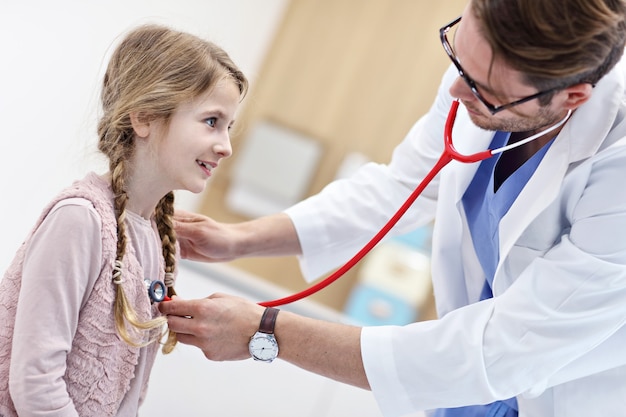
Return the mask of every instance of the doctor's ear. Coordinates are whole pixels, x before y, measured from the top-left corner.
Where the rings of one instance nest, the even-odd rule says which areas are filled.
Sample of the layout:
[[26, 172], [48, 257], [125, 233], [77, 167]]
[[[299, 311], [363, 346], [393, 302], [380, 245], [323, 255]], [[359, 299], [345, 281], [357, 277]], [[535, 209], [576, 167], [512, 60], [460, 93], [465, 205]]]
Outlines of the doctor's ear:
[[587, 101], [591, 96], [593, 88], [592, 84], [586, 83], [580, 83], [569, 87], [563, 90], [567, 95], [564, 104], [565, 107], [571, 110], [573, 110], [579, 107]]
[[150, 126], [151, 118], [146, 114], [142, 112], [130, 112], [130, 118], [131, 124], [136, 135], [141, 138], [145, 138], [149, 136], [150, 132]]

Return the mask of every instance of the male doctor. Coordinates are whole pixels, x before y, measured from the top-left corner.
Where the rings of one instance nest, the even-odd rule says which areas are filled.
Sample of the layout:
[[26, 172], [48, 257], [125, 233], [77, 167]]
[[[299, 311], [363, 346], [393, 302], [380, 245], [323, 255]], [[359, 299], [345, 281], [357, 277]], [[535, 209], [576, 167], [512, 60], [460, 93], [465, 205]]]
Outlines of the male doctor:
[[175, 300], [159, 305], [181, 342], [198, 346], [210, 360], [240, 360], [251, 356], [269, 362], [277, 356], [304, 369], [372, 391], [385, 416], [399, 416], [419, 410], [432, 410], [436, 416], [519, 416], [523, 417], [622, 416], [626, 411], [626, 136], [626, 64], [621, 61], [626, 35], [626, 0], [471, 0], [462, 15], [441, 29], [442, 44], [453, 63], [443, 80], [431, 110], [414, 125], [387, 165], [367, 164], [352, 178], [331, 183], [320, 193], [282, 213], [239, 224], [221, 224], [203, 216], [179, 212], [177, 228], [184, 258], [216, 262], [246, 256], [299, 255], [304, 274], [312, 279], [349, 259], [385, 223], [437, 161], [443, 149], [444, 122], [453, 99], [462, 102], [453, 133], [456, 148], [466, 154], [514, 143], [559, 123], [572, 111], [564, 126], [518, 148], [475, 164], [450, 163], [433, 181], [392, 233], [403, 233], [436, 219], [432, 247], [432, 274], [439, 319], [402, 326], [356, 327], [321, 321], [263, 307], [243, 299], [217, 293], [203, 300]]

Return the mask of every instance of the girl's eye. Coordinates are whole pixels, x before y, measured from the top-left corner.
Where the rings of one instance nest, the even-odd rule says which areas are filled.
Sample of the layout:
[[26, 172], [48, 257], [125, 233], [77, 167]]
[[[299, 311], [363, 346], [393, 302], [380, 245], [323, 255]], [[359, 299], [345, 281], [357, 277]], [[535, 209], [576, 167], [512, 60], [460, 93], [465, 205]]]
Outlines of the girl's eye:
[[217, 118], [215, 117], [210, 117], [205, 120], [205, 123], [209, 125], [211, 127], [215, 127], [217, 122]]

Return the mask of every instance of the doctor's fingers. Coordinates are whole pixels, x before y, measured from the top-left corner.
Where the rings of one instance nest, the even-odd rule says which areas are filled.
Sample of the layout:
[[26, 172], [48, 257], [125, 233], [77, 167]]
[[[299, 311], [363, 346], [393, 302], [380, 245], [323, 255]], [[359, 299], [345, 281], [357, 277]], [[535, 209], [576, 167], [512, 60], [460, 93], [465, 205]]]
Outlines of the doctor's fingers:
[[[250, 357], [245, 341], [240, 341], [237, 337], [236, 341], [228, 335], [217, 333], [208, 333], [200, 330], [199, 334], [191, 333], [187, 334], [183, 333], [177, 333], [177, 338], [180, 343], [194, 346], [202, 350], [206, 358], [214, 361], [239, 360], [246, 359]], [[176, 319], [186, 320], [184, 318], [172, 317]]]
[[175, 295], [170, 301], [166, 301], [159, 303], [159, 309], [162, 314], [185, 317], [211, 317], [212, 304], [206, 299], [199, 299], [185, 300]]
[[162, 313], [167, 314], [168, 325], [169, 329], [177, 333], [182, 334], [194, 335], [199, 338], [210, 338], [218, 334], [221, 336], [228, 334], [237, 332], [235, 323], [238, 319], [238, 314], [230, 305], [224, 306], [222, 302], [218, 302], [214, 301], [209, 298], [193, 300], [182, 300], [176, 297], [173, 300], [161, 303], [159, 307]]
[[[202, 320], [195, 319], [191, 317], [184, 317], [171, 315], [167, 317], [168, 324], [168, 328], [180, 335], [192, 335], [201, 338], [205, 338], [209, 337], [209, 328], [204, 324]], [[181, 340], [179, 336], [179, 340]]]
[[193, 234], [197, 233], [197, 226], [201, 226], [205, 222], [209, 220], [206, 216], [199, 214], [187, 211], [180, 209], [176, 209], [174, 215], [174, 227], [177, 232], [181, 232], [186, 235], [189, 234]]
[[206, 262], [212, 262], [232, 260], [234, 258], [228, 253], [231, 246], [231, 235], [230, 228], [206, 216], [178, 209], [175, 213], [173, 222], [180, 248], [180, 254], [182, 258]]

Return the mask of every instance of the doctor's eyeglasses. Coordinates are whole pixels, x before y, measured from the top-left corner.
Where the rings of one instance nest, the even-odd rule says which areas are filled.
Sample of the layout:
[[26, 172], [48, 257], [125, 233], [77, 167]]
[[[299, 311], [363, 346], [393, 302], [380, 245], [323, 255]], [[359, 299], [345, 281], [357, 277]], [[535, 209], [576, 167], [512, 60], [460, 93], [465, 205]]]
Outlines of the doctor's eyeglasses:
[[481, 95], [474, 80], [470, 78], [462, 67], [458, 58], [455, 53], [451, 43], [448, 38], [448, 32], [462, 20], [460, 16], [440, 29], [440, 38], [444, 49], [450, 59], [457, 69], [459, 74], [467, 84], [474, 95], [479, 101], [485, 105], [492, 115], [515, 106], [535, 99], [550, 93], [552, 93], [563, 88], [554, 88], [542, 91], [509, 103], [497, 106], [492, 104]]

